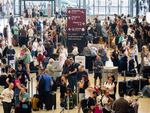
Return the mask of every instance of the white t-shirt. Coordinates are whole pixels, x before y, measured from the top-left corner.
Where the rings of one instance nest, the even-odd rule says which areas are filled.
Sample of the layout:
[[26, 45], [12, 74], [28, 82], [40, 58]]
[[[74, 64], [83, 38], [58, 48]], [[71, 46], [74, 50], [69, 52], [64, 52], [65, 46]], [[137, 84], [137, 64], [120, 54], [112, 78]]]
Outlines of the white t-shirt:
[[3, 98], [2, 102], [3, 101], [4, 102], [11, 103], [14, 96], [14, 91], [9, 89], [8, 87], [7, 89], [5, 89], [3, 90], [1, 95]]
[[37, 51], [38, 46], [38, 42], [34, 41], [32, 47], [32, 51]]
[[59, 60], [60, 69], [62, 69], [66, 59], [67, 59], [66, 55], [63, 53], [62, 52], [59, 56], [58, 62]]
[[[116, 84], [112, 83], [105, 82], [104, 84], [104, 88], [105, 87], [109, 89], [111, 89], [115, 87], [115, 85]], [[110, 91], [109, 90], [109, 94], [114, 94], [114, 90]]]
[[29, 37], [33, 37], [34, 33], [33, 29], [31, 28], [29, 29], [28, 30], [28, 35]]
[[42, 54], [42, 56], [45, 50], [44, 46], [42, 45], [37, 47], [38, 54]]
[[111, 106], [107, 105], [109, 101], [109, 98], [104, 95], [105, 96], [100, 97], [102, 98], [102, 105], [104, 105], [104, 108], [108, 110], [108, 111], [111, 110]]

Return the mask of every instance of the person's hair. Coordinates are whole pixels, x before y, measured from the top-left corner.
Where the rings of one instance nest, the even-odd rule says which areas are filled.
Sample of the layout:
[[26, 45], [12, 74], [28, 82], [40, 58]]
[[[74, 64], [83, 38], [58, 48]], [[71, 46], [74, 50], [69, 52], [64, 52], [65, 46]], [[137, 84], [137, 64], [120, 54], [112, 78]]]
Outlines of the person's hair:
[[17, 70], [13, 69], [12, 68], [11, 73], [15, 73], [16, 71]]
[[148, 46], [144, 45], [142, 47], [142, 52], [145, 52], [145, 49], [147, 49], [147, 47]]
[[22, 65], [20, 64], [18, 64], [18, 67], [22, 67]]
[[49, 63], [53, 63], [54, 61], [53, 57], [52, 59], [51, 57], [49, 60]]
[[67, 65], [71, 64], [71, 61], [68, 59], [66, 59], [64, 64]]
[[21, 73], [18, 73], [16, 76], [18, 79], [21, 75]]
[[112, 78], [113, 80], [113, 75], [109, 75], [107, 78], [107, 79]]
[[84, 65], [80, 65], [78, 68], [78, 69], [82, 69], [85, 68]]
[[81, 77], [84, 77], [84, 80], [87, 81], [89, 80], [88, 76], [84, 75]]
[[103, 92], [105, 95], [108, 91], [109, 90], [104, 90]]
[[98, 93], [95, 91], [93, 91], [93, 94], [97, 96], [98, 96]]

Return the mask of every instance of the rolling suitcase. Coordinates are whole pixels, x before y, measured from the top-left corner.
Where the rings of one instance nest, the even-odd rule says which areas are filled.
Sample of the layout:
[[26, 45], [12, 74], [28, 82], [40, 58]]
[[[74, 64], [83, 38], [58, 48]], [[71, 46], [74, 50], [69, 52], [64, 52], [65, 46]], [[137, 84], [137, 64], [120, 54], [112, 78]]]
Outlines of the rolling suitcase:
[[45, 107], [46, 107], [46, 110], [55, 110], [56, 108], [56, 93], [53, 93], [53, 92], [49, 94]]
[[120, 96], [120, 92], [121, 94], [123, 92], [125, 95], [126, 93], [126, 82], [124, 81], [120, 81], [118, 85], [118, 91]]
[[1, 75], [0, 78], [0, 85], [2, 86], [6, 86], [6, 83], [7, 75]]
[[134, 70], [129, 71], [125, 71], [127, 72], [125, 73], [127, 77], [135, 77], [136, 75], [136, 70], [132, 69]]

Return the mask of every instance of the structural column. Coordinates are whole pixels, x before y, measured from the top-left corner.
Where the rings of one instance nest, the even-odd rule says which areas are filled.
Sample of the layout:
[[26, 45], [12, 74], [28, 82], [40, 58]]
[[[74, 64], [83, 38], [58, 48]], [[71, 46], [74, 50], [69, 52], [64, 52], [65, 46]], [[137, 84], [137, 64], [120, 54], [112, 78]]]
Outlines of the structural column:
[[78, 8], [81, 8], [81, 0], [79, 0], [78, 3]]
[[86, 0], [83, 0], [83, 8], [86, 9]]
[[54, 12], [54, 1], [52, 0], [51, 3], [51, 16], [53, 16]]
[[129, 0], [129, 12], [130, 16], [133, 16], [133, 10], [134, 12], [133, 7], [133, 3], [134, 5], [133, 0]]
[[148, 1], [149, 11], [150, 13], [150, 0]]
[[27, 0], [24, 0], [24, 12], [26, 9], [26, 3], [25, 5], [26, 1]]
[[[21, 4], [22, 0], [19, 0], [19, 16], [21, 16]], [[15, 8], [15, 7], [14, 6], [14, 8]]]
[[136, 16], [140, 15], [139, 14], [139, 0], [136, 0]]

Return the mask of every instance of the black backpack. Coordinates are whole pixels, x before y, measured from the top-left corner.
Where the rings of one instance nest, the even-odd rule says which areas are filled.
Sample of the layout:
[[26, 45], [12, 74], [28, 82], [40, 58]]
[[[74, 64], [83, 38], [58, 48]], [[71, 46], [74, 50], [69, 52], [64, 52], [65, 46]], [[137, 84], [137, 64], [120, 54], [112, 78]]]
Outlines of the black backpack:
[[127, 113], [135, 113], [134, 107], [133, 107], [130, 105], [129, 105]]
[[42, 77], [39, 82], [38, 89], [39, 93], [41, 93], [45, 91], [45, 88], [46, 82], [42, 74]]

